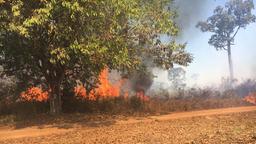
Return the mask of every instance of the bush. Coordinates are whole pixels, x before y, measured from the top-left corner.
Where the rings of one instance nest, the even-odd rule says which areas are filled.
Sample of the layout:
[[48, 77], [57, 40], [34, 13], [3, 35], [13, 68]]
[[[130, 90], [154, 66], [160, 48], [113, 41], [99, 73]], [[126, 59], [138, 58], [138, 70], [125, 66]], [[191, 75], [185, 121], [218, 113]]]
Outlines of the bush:
[[18, 102], [14, 104], [13, 105], [12, 110], [13, 108], [13, 113], [19, 117], [17, 118], [25, 119], [23, 118], [28, 118], [36, 116], [37, 114], [48, 113], [49, 111], [49, 103], [41, 102], [24, 102], [20, 101], [22, 102]]
[[135, 96], [131, 96], [133, 97], [130, 97], [130, 104], [132, 109], [135, 110], [141, 110], [143, 107], [143, 101], [139, 98]]
[[7, 99], [5, 98], [9, 99], [7, 98], [14, 96], [16, 88], [16, 86], [15, 82], [12, 78], [8, 78], [4, 77], [6, 78], [0, 78], [0, 101], [3, 100]]

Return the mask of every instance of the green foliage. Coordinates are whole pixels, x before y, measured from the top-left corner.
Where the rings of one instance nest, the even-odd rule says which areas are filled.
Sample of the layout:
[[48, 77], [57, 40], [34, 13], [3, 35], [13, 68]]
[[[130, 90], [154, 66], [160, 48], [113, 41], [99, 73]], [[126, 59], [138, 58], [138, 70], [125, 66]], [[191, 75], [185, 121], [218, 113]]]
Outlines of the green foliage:
[[[6, 0], [1, 3], [1, 50], [3, 59], [1, 63], [9, 73], [15, 72], [22, 79], [26, 74], [29, 79], [42, 79], [43, 76], [48, 81], [62, 74], [83, 77], [87, 80], [93, 76], [97, 76], [102, 69], [107, 66], [113, 69], [128, 70], [136, 68], [140, 63], [140, 58], [143, 53], [151, 54], [158, 65], [167, 68], [174, 62], [185, 65], [191, 61], [191, 57], [185, 53], [183, 45], [177, 45], [173, 40], [170, 44], [164, 45], [160, 42], [160, 36], [164, 34], [172, 37], [177, 35], [178, 30], [174, 23], [175, 13], [166, 8], [170, 4], [169, 0], [156, 1], [130, 0], [117, 1], [113, 0], [101, 1], [70, 1], [58, 0], [46, 1], [42, 0], [34, 1], [26, 1], [18, 0], [10, 1]], [[177, 54], [171, 54], [178, 49]], [[74, 72], [74, 68], [79, 71]]]
[[[142, 63], [145, 55], [152, 58], [156, 65], [169, 69], [173, 63], [185, 65], [191, 62], [192, 58], [184, 49], [184, 45], [176, 44], [173, 39], [178, 34], [178, 29], [174, 22], [176, 16], [174, 11], [170, 10], [167, 6], [171, 5], [172, 0], [106, 0], [74, 0], [70, 1], [64, 0], [1, 0], [0, 5], [0, 63], [4, 68], [5, 74], [14, 75], [28, 85], [45, 84], [46, 87], [51, 87], [53, 93], [65, 83], [73, 83], [77, 80], [85, 82], [88, 87], [93, 87], [101, 70], [107, 67], [110, 69], [115, 69], [128, 74], [132, 71], [138, 69]], [[169, 36], [171, 42], [168, 44], [163, 44], [160, 40], [162, 35]]]

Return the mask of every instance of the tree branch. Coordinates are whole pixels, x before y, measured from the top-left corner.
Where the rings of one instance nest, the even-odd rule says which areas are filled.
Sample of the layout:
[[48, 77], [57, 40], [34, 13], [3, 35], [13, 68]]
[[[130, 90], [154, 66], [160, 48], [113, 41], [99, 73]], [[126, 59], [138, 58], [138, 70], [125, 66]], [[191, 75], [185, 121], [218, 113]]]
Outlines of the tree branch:
[[227, 51], [227, 48], [223, 47], [223, 49]]
[[234, 39], [234, 38], [238, 32], [241, 27], [239, 25], [236, 31], [233, 36], [232, 36], [230, 40]]

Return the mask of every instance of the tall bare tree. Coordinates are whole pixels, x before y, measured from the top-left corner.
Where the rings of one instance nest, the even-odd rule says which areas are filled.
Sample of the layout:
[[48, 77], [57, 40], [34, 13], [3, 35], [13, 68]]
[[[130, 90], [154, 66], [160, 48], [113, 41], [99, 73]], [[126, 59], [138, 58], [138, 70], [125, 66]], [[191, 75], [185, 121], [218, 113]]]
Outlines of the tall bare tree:
[[206, 21], [202, 21], [197, 24], [197, 27], [201, 29], [202, 32], [209, 32], [213, 33], [213, 34], [209, 40], [209, 44], [214, 46], [217, 50], [223, 50], [227, 51], [228, 55], [229, 68], [230, 74], [230, 86], [232, 86], [232, 82], [234, 79], [233, 64], [231, 54], [231, 46], [234, 45], [234, 39], [240, 29], [243, 28], [245, 29], [247, 25], [255, 21], [256, 16], [252, 14], [252, 10], [254, 9], [254, 5], [253, 0], [231, 0], [226, 3], [224, 7], [220, 6], [216, 7], [216, 8], [213, 15], [209, 17]]

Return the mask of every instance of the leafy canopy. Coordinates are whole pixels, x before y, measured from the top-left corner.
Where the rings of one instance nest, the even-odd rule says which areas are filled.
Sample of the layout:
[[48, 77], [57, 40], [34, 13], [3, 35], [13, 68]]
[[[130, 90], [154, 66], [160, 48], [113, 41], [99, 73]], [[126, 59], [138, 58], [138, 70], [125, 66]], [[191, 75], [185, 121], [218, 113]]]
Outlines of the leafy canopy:
[[[169, 9], [167, 5], [171, 5], [172, 0], [70, 0], [0, 0], [0, 64], [4, 66], [5, 74], [16, 75], [19, 79], [24, 80], [29, 84], [42, 83], [42, 82], [51, 83], [60, 82], [64, 80], [68, 82], [79, 79], [89, 84], [95, 80], [102, 69], [106, 67], [128, 73], [141, 65], [145, 55], [153, 60], [156, 65], [168, 69], [175, 63], [186, 65], [192, 61], [192, 57], [184, 51], [185, 45], [176, 44], [173, 38], [178, 34], [178, 29], [173, 21], [176, 17], [175, 12]], [[170, 39], [170, 43], [164, 45], [160, 40], [161, 35], [167, 35]]]

